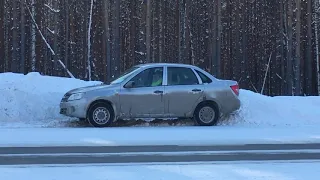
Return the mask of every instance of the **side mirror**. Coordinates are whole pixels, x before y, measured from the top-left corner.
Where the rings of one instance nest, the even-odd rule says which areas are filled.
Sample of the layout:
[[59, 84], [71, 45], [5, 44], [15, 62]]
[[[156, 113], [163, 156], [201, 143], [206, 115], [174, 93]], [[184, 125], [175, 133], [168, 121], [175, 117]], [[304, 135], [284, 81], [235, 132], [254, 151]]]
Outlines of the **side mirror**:
[[135, 86], [135, 82], [133, 81], [128, 81], [130, 82], [126, 83], [125, 88], [133, 88]]

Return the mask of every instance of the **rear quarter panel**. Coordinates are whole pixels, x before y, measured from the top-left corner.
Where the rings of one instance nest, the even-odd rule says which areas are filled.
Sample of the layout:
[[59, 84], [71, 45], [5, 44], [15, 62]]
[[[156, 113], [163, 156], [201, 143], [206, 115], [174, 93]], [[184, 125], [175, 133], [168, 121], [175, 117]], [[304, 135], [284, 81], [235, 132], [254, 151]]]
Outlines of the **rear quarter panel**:
[[237, 83], [236, 81], [222, 80], [217, 80], [212, 83], [208, 84], [205, 89], [204, 100], [209, 100], [214, 101], [218, 104], [221, 115], [225, 115], [233, 112], [240, 108], [240, 101], [237, 95], [233, 93], [232, 89], [229, 87]]

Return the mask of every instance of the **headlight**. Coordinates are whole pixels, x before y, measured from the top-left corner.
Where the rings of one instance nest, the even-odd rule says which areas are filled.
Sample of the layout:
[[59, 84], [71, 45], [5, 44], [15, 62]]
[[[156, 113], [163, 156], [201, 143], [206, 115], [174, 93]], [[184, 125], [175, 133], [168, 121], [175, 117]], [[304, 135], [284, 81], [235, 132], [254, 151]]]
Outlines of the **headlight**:
[[68, 99], [68, 101], [78, 100], [82, 98], [84, 94], [85, 93], [74, 93], [76, 94], [72, 94]]

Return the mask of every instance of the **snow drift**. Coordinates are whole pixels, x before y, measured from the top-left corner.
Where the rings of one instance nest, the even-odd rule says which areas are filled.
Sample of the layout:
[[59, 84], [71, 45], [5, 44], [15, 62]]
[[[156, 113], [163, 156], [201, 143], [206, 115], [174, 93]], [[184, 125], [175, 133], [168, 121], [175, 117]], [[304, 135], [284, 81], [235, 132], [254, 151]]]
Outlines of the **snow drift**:
[[[18, 127], [53, 126], [58, 125], [62, 122], [70, 121], [72, 119], [59, 114], [59, 103], [64, 93], [71, 89], [85, 86], [101, 84], [101, 82], [95, 81], [91, 82], [68, 78], [43, 76], [38, 73], [30, 73], [26, 75], [11, 73], [0, 73], [0, 126], [5, 127]], [[221, 125], [252, 126], [285, 126], [320, 125], [320, 97], [286, 97], [282, 96], [276, 97], [271, 97], [265, 96], [246, 90], [240, 90], [241, 108], [237, 113], [221, 123]]]
[[47, 76], [43, 76], [38, 73], [34, 72], [26, 75], [11, 73], [0, 73], [0, 126], [10, 126], [8, 127], [17, 126], [17, 127], [24, 126], [45, 126], [54, 123], [70, 119], [59, 114], [59, 104], [61, 99], [66, 92], [72, 89], [89, 85], [101, 84], [101, 82], [88, 82], [76, 79]]

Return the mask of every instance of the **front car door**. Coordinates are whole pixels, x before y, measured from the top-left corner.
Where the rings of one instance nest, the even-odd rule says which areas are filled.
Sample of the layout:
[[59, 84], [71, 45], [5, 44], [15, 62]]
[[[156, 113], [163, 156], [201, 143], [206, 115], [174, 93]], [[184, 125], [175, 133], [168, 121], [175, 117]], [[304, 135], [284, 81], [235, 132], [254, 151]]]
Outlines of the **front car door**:
[[194, 70], [188, 67], [172, 67], [168, 66], [166, 70], [167, 74], [167, 83], [165, 87], [165, 114], [170, 117], [187, 117], [192, 115], [194, 107], [200, 102], [202, 97], [203, 97], [204, 87], [200, 82], [198, 76], [194, 72]]
[[152, 67], [144, 70], [139, 73], [127, 82], [134, 81], [134, 86], [130, 88], [121, 87], [119, 95], [120, 97], [120, 118], [147, 118], [151, 117], [154, 118], [161, 117], [164, 113], [164, 102], [163, 98], [164, 86], [163, 87], [164, 67]]

